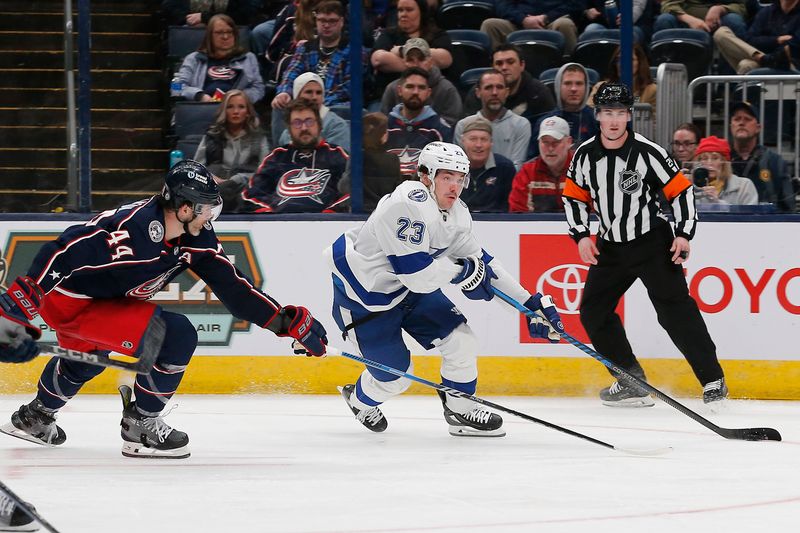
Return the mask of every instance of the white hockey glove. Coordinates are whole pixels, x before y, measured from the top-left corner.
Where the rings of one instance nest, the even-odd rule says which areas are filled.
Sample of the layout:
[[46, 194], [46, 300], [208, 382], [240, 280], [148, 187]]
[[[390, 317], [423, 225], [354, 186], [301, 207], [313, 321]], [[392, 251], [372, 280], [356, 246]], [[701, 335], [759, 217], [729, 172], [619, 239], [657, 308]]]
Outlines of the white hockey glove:
[[475, 300], [483, 300], [490, 301], [494, 296], [491, 284], [491, 279], [497, 279], [497, 275], [493, 271], [489, 265], [484, 263], [480, 257], [471, 256], [455, 261], [462, 267], [462, 271], [451, 280], [451, 284], [458, 284], [465, 295], [469, 298]]

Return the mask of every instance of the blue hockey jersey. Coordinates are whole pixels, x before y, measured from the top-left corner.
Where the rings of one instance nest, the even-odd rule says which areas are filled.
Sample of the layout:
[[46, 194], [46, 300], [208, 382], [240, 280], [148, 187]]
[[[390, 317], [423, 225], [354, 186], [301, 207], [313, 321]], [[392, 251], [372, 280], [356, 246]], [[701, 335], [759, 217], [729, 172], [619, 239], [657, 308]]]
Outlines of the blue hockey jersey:
[[165, 241], [164, 211], [155, 197], [100, 213], [86, 224], [71, 226], [56, 239], [44, 245], [34, 259], [28, 273], [46, 293], [54, 290], [76, 298], [130, 298], [146, 300], [152, 297], [183, 271], [189, 269], [200, 277], [234, 316], [264, 327], [276, 316], [281, 307], [277, 302], [254, 286], [251, 280], [236, 268], [226, 255], [211, 225], [207, 224], [196, 237], [186, 233], [170, 242]]

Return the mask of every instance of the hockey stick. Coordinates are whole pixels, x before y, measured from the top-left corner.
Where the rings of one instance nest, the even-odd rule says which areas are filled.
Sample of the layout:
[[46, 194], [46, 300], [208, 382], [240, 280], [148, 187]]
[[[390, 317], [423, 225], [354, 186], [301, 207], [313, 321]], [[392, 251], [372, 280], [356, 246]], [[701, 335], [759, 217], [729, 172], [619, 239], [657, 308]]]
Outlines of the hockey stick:
[[463, 392], [441, 384], [432, 382], [425, 379], [380, 363], [352, 354], [342, 351], [334, 347], [327, 346], [327, 354], [332, 355], [339, 355], [394, 375], [412, 380], [424, 385], [457, 397], [467, 399], [502, 412], [508, 413], [528, 421], [536, 423], [555, 430], [625, 454], [640, 456], [656, 456], [671, 452], [672, 448], [664, 448], [648, 450], [640, 450], [624, 449], [563, 427], [492, 402]]
[[52, 356], [99, 366], [117, 368], [142, 374], [150, 373], [162, 347], [166, 333], [166, 324], [160, 316], [153, 315], [150, 320], [142, 336], [138, 359], [133, 362], [128, 362], [112, 359], [108, 356], [89, 353], [68, 349], [53, 344], [39, 343], [40, 355]]
[[136, 361], [128, 362], [112, 359], [107, 356], [67, 349], [60, 346], [51, 344], [39, 343], [40, 350], [40, 355], [55, 357], [101, 366], [115, 368], [135, 372], [139, 374], [147, 374], [151, 371], [158, 353], [157, 351], [152, 351], [144, 350], [142, 354]]
[[[59, 531], [46, 520], [29, 504], [23, 500], [1, 481], [0, 482], [0, 493], [4, 494], [8, 498], [13, 502], [15, 506], [41, 525], [47, 530], [53, 533], [59, 533]], [[18, 529], [18, 531], [32, 531], [30, 530]]]
[[[745, 440], [752, 441], [764, 440], [781, 441], [781, 434], [774, 428], [745, 428], [741, 429], [725, 428], [718, 426], [636, 376], [629, 373], [604, 357], [600, 354], [565, 332], [560, 335], [571, 344], [609, 368], [614, 374], [624, 379], [629, 383], [647, 391], [679, 411], [721, 436], [727, 439]], [[538, 316], [532, 311], [511, 297], [495, 287], [492, 287], [493, 292], [504, 301], [510, 304], [528, 317]]]

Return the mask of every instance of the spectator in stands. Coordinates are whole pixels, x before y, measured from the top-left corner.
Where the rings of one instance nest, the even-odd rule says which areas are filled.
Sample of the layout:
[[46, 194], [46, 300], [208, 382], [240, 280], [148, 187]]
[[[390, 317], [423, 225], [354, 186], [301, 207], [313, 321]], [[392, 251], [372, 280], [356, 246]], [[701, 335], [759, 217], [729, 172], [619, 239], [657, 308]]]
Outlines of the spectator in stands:
[[[386, 143], [388, 139], [388, 117], [382, 113], [374, 112], [363, 116], [363, 207], [365, 212], [370, 213], [375, 209], [379, 200], [385, 195], [391, 193], [394, 189], [403, 179], [400, 169], [400, 161], [396, 154], [386, 152]], [[351, 193], [351, 183], [350, 166], [339, 183], [339, 191], [342, 195]]]
[[[324, 0], [317, 5], [315, 11], [316, 37], [298, 45], [289, 62], [272, 103], [273, 109], [285, 109], [291, 100], [292, 85], [296, 77], [306, 72], [315, 72], [324, 81], [325, 97], [325, 105], [330, 106], [350, 102], [350, 68], [349, 57], [350, 49], [349, 42], [343, 36], [345, 17], [344, 6], [337, 0]], [[362, 54], [364, 63], [368, 57], [365, 49]]]
[[[493, 152], [501, 155], [511, 160], [518, 170], [525, 160], [531, 135], [531, 126], [529, 121], [507, 109], [505, 105], [509, 92], [504, 76], [499, 71], [492, 69], [482, 73], [475, 88], [476, 95], [482, 104], [481, 109], [474, 115], [488, 120], [492, 125]], [[472, 117], [467, 117], [456, 123], [454, 138], [456, 143], [460, 145], [462, 135], [467, 122]]]
[[401, 54], [401, 48], [411, 37], [419, 37], [425, 40], [430, 46], [433, 64], [441, 69], [449, 67], [452, 62], [452, 56], [449, 50], [450, 46], [450, 40], [446, 33], [437, 27], [431, 10], [426, 0], [398, 0], [397, 5], [398, 18], [396, 27], [390, 28], [380, 33], [375, 42], [374, 49], [371, 59], [372, 66], [381, 73], [395, 73], [402, 72], [406, 67]]
[[[343, 38], [343, 30], [345, 19], [344, 8], [338, 0], [324, 0], [317, 5], [314, 11], [317, 37], [299, 44], [289, 60], [280, 83], [276, 89], [276, 94], [271, 103], [273, 110], [285, 109], [292, 99], [292, 88], [295, 78], [306, 72], [314, 72], [324, 81], [325, 106], [348, 105], [350, 100], [350, 63], [349, 59], [350, 47], [347, 39]], [[282, 123], [279, 112], [273, 115], [273, 135], [281, 129]], [[368, 55], [365, 49], [362, 49], [362, 65], [366, 65]]]
[[684, 123], [679, 125], [673, 133], [671, 145], [672, 150], [671, 155], [681, 169], [686, 176], [691, 172], [695, 156], [695, 152], [702, 135], [700, 129], [692, 123]]
[[243, 209], [250, 212], [267, 213], [328, 212], [335, 210], [337, 205], [347, 200], [347, 196], [342, 197], [338, 191], [338, 183], [347, 166], [348, 156], [341, 148], [328, 143], [320, 137], [321, 121], [318, 109], [299, 99], [290, 105], [286, 116], [291, 140], [290, 144], [275, 148], [264, 160], [242, 193]]
[[266, 21], [258, 23], [251, 31], [250, 35], [251, 45], [251, 50], [260, 59], [266, 56], [267, 49], [274, 35], [278, 20], [283, 18], [288, 11], [295, 13], [297, 8], [297, 2], [293, 1], [281, 1], [273, 3], [275, 4], [286, 4], [276, 12], [274, 5], [268, 1], [264, 1], [264, 9], [271, 14]]
[[272, 36], [267, 46], [266, 57], [269, 62], [276, 64], [284, 57], [292, 54], [297, 44], [304, 41], [314, 38], [315, 24], [314, 8], [321, 0], [293, 0], [276, 17]]
[[735, 35], [729, 28], [720, 28], [714, 35], [714, 42], [724, 59], [740, 74], [745, 74], [751, 70], [760, 67], [787, 70], [792, 68], [792, 50], [800, 46], [800, 37], [796, 37], [800, 31], [800, 2], [796, 0], [780, 0], [760, 9], [747, 31], [744, 37]]
[[[401, 54], [407, 68], [418, 67], [428, 72], [429, 76], [428, 80], [431, 90], [430, 100], [426, 102], [452, 127], [461, 116], [462, 106], [460, 94], [454, 85], [448, 80], [442, 76], [440, 69], [433, 64], [430, 47], [424, 39], [418, 38], [411, 38], [402, 47]], [[398, 81], [394, 80], [385, 89], [381, 103], [381, 111], [387, 115], [399, 101], [398, 88]]]
[[[605, 0], [587, 0], [587, 7], [582, 14], [582, 26], [586, 26], [581, 33], [581, 38], [587, 38], [591, 33], [599, 30], [621, 28], [621, 17], [619, 9], [619, 0], [617, 0], [617, 15], [615, 20], [609, 21], [606, 17]], [[654, 11], [657, 7], [655, 0], [633, 0], [632, 16], [634, 24], [634, 42], [644, 45], [649, 42], [653, 31]]]
[[[637, 103], [646, 103], [651, 105], [653, 116], [655, 116], [656, 108], [657, 87], [650, 73], [650, 66], [644, 48], [638, 43], [633, 46], [633, 59], [632, 64], [633, 78], [633, 94]], [[593, 97], [595, 93], [603, 83], [610, 82], [620, 82], [620, 64], [621, 48], [617, 47], [611, 58], [609, 65], [609, 73], [607, 79], [599, 81], [592, 89], [587, 105], [592, 105]]]
[[510, 212], [564, 212], [564, 207], [561, 197], [566, 181], [566, 173], [571, 161], [573, 153], [569, 124], [561, 117], [553, 116], [541, 121], [538, 134], [539, 156], [524, 164], [520, 170], [514, 177], [508, 201]]
[[[549, 88], [542, 82], [531, 75], [525, 68], [525, 63], [520, 50], [516, 45], [507, 43], [499, 46], [494, 50], [492, 61], [494, 69], [502, 73], [509, 91], [508, 97], [505, 104], [511, 111], [527, 119], [533, 125], [539, 115], [555, 109], [555, 100]], [[473, 114], [481, 108], [481, 103], [474, 92], [470, 91], [465, 100], [465, 114]]]
[[[343, 148], [346, 152], [350, 153], [350, 127], [347, 121], [332, 111], [323, 103], [325, 94], [321, 78], [313, 72], [307, 72], [295, 78], [293, 85], [293, 98], [302, 100], [318, 109], [322, 122], [322, 128], [321, 135], [329, 144], [333, 144]], [[289, 130], [283, 124], [277, 145], [284, 145], [290, 142]]]
[[460, 143], [470, 162], [469, 183], [460, 194], [460, 199], [465, 202], [472, 212], [508, 212], [508, 199], [512, 181], [516, 172], [516, 168], [511, 160], [493, 151], [492, 146], [493, 130], [492, 125], [487, 119], [474, 115], [465, 119]]
[[[694, 168], [693, 179], [695, 190], [695, 196], [699, 204], [757, 205], [758, 201], [758, 194], [754, 185], [750, 180], [733, 174], [731, 167], [731, 151], [727, 140], [713, 136], [708, 136], [701, 140], [695, 154], [699, 165]], [[708, 175], [706, 183], [699, 182], [698, 166], [708, 170]]]
[[243, 91], [235, 89], [226, 93], [212, 124], [198, 146], [194, 159], [203, 164], [212, 172], [219, 186], [224, 208], [228, 212], [235, 210], [236, 200], [249, 179], [269, 152], [269, 145], [255, 109]]
[[759, 203], [772, 203], [782, 212], [794, 212], [796, 205], [795, 196], [786, 163], [778, 154], [758, 143], [758, 139], [761, 128], [757, 109], [748, 102], [737, 102], [732, 106], [730, 124], [731, 136], [733, 143], [731, 154], [731, 166], [734, 174], [750, 180], [754, 185], [758, 193]]
[[495, 0], [495, 11], [499, 18], [488, 18], [482, 24], [480, 30], [489, 35], [492, 42], [492, 49], [506, 42], [506, 38], [511, 32], [521, 29], [549, 29], [558, 31], [565, 36], [565, 47], [564, 54], [571, 57], [577, 42], [577, 28], [572, 16], [580, 13], [584, 8], [584, 0]]
[[[570, 135], [577, 146], [599, 132], [592, 108], [587, 106], [589, 94], [587, 70], [579, 63], [567, 63], [558, 70], [555, 79], [557, 109], [553, 112], [544, 115], [535, 126], [534, 131], [538, 131], [542, 120], [551, 116], [558, 116], [566, 120], [570, 127]], [[538, 155], [538, 142], [533, 142], [529, 154], [532, 158]]]
[[721, 27], [728, 27], [739, 39], [744, 39], [747, 29], [745, 18], [747, 9], [745, 0], [730, 0], [725, 3], [720, 3], [713, 0], [661, 0], [661, 13], [656, 19], [654, 26], [654, 32], [672, 28], [689, 28], [714, 33]]
[[238, 25], [246, 26], [251, 24], [255, 16], [254, 6], [252, 0], [161, 0], [161, 12], [168, 25], [185, 26], [203, 26], [209, 23], [212, 16], [219, 14], [227, 14]]
[[204, 102], [221, 101], [226, 92], [233, 89], [240, 89], [246, 93], [251, 102], [256, 103], [264, 96], [265, 89], [255, 56], [240, 46], [238, 31], [232, 19], [227, 15], [215, 15], [209, 20], [204, 38], [197, 51], [186, 56], [177, 74], [183, 83], [182, 95], [184, 99]]
[[429, 74], [421, 68], [413, 67], [404, 71], [401, 76], [398, 91], [400, 102], [392, 110], [389, 117], [387, 149], [399, 157], [401, 165], [401, 171], [404, 175], [413, 176], [416, 172], [416, 161], [421, 149], [429, 143], [435, 141], [451, 142], [453, 129], [429, 106], [424, 104], [430, 97], [431, 90], [428, 82]]

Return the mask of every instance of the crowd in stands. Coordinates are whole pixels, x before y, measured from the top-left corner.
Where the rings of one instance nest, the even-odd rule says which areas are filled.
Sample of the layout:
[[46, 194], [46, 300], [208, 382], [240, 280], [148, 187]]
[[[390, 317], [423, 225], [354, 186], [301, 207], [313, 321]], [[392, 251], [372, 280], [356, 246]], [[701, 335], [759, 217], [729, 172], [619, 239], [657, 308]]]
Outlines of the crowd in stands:
[[[461, 145], [469, 157], [472, 177], [461, 198], [476, 212], [563, 212], [560, 196], [574, 148], [598, 132], [591, 97], [604, 81], [620, 81], [620, 48], [614, 49], [600, 73], [579, 63], [574, 55], [582, 40], [620, 26], [619, 10], [603, 0], [488, 0], [495, 12], [479, 24], [491, 43], [488, 64], [469, 81], [462, 80], [463, 66], [440, 17], [442, 0], [369, 0], [362, 2], [364, 35], [361, 64], [351, 65], [347, 0], [163, 0], [161, 12], [166, 25], [195, 27], [204, 34], [196, 51], [185, 55], [175, 73], [181, 84], [180, 100], [202, 103], [213, 102], [220, 107], [194, 153], [185, 154], [209, 165], [223, 188], [226, 211], [267, 213], [347, 211], [350, 207], [350, 115], [362, 119], [364, 210], [369, 211], [402, 180], [415, 177], [417, 153], [430, 141], [443, 140]], [[800, 0], [777, 0], [766, 7], [754, 0], [735, 0], [722, 4], [707, 0], [634, 0], [633, 92], [638, 103], [649, 104], [655, 117], [657, 87], [649, 66], [649, 44], [656, 31], [673, 28], [689, 28], [711, 34], [720, 54], [719, 73], [743, 74], [759, 67], [792, 70], [800, 57]], [[694, 124], [682, 124], [675, 132], [670, 151], [686, 175], [693, 179], [701, 167], [702, 183], [696, 185], [699, 204], [773, 204], [781, 211], [795, 211], [795, 196], [786, 162], [775, 152], [757, 143], [761, 126], [756, 106], [739, 101], [730, 109], [730, 142], [713, 136], [704, 138]], [[552, 29], [564, 40], [560, 67], [537, 75], [533, 57], [509, 40], [514, 31]], [[365, 109], [360, 116], [349, 108], [351, 68], [363, 69]]]

